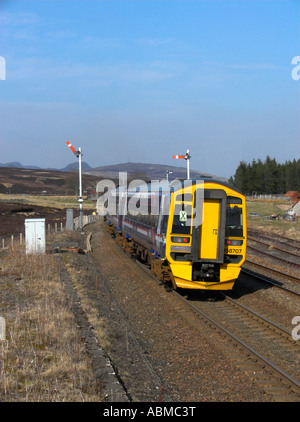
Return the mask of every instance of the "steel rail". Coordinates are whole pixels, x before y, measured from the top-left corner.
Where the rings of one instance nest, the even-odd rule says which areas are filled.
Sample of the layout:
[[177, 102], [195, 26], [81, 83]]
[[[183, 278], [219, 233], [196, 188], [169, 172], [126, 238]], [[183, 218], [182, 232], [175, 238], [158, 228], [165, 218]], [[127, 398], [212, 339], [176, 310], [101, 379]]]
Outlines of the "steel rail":
[[[279, 270], [267, 267], [264, 265], [253, 261], [248, 259], [247, 258], [245, 262], [246, 264], [248, 263], [252, 265], [254, 265], [258, 267], [266, 270], [271, 271], [278, 274], [278, 275], [288, 277], [286, 278], [291, 278], [295, 280], [300, 282], [300, 278], [296, 276], [285, 273]], [[243, 270], [243, 267], [242, 268]]]
[[273, 233], [266, 232], [262, 232], [258, 230], [248, 228], [247, 232], [250, 236], [252, 235], [256, 235], [266, 239], [275, 241], [283, 245], [287, 245], [287, 244], [295, 249], [296, 249], [300, 250], [300, 241], [299, 241], [295, 239], [289, 238]]
[[253, 354], [258, 360], [269, 368], [277, 373], [281, 377], [289, 383], [295, 388], [297, 393], [300, 393], [300, 383], [294, 378], [281, 369], [276, 365], [266, 358], [265, 357], [232, 333], [215, 321], [212, 318], [202, 311], [196, 306], [191, 303], [177, 292], [173, 290], [172, 292], [180, 298], [196, 311], [199, 314], [222, 332], [223, 332], [241, 346], [249, 352]]
[[[272, 246], [272, 248], [276, 250], [284, 253], [293, 257], [300, 258], [300, 254], [296, 253], [297, 252], [292, 252], [277, 246], [272, 245], [272, 244], [265, 241], [260, 240], [256, 238], [253, 238], [250, 236], [249, 235], [247, 239], [254, 242], [259, 243], [261, 244], [269, 247]], [[271, 242], [272, 242], [272, 239], [267, 239]], [[284, 245], [286, 245], [285, 243]]]
[[236, 306], [240, 308], [250, 314], [258, 320], [262, 320], [265, 323], [284, 334], [289, 336], [292, 337], [292, 333], [288, 330], [276, 323], [256, 312], [227, 295], [225, 292], [220, 292], [228, 301], [233, 303]]
[[[297, 291], [292, 290], [280, 285], [276, 282], [269, 279], [265, 276], [264, 275], [255, 273], [248, 269], [242, 267], [241, 272], [256, 278], [264, 282], [283, 290], [289, 293], [293, 294], [297, 296], [300, 296], [300, 293], [296, 292]], [[297, 277], [287, 275], [283, 273], [281, 273], [283, 275], [288, 277], [295, 278], [295, 279], [300, 281], [300, 279], [296, 278]], [[258, 265], [261, 267], [266, 268], [259, 264]], [[272, 271], [275, 271], [279, 273], [277, 270], [273, 270], [272, 268]], [[253, 262], [254, 265], [256, 265], [256, 263]]]
[[[203, 318], [222, 332], [224, 333], [248, 352], [255, 356], [261, 363], [276, 373], [286, 381], [291, 384], [296, 391], [293, 392], [300, 393], [300, 383], [294, 378], [281, 369], [275, 364], [261, 354], [235, 335], [229, 331], [217, 322], [213, 320], [210, 316], [205, 313], [175, 290], [171, 289], [172, 293], [194, 310], [198, 314], [200, 314]], [[153, 275], [149, 268], [145, 267], [142, 263], [136, 260], [135, 262], [148, 274], [157, 281], [162, 282], [157, 277]]]
[[247, 246], [247, 250], [249, 251], [251, 250], [255, 252], [265, 256], [271, 259], [275, 259], [283, 262], [291, 266], [300, 267], [300, 263], [295, 263], [284, 258], [277, 257], [268, 253], [264, 251], [262, 251], [252, 246], [248, 245]]

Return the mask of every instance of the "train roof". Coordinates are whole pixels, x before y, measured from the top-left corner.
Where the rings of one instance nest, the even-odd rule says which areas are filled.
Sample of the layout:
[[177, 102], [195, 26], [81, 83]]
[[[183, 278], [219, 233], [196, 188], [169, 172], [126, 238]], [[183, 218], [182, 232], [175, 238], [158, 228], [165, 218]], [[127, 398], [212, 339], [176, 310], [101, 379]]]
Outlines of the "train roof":
[[173, 192], [181, 189], [184, 185], [187, 186], [190, 184], [195, 184], [200, 181], [206, 183], [214, 183], [231, 189], [242, 195], [244, 194], [237, 188], [223, 181], [217, 179], [209, 178], [202, 178], [200, 179], [187, 179], [189, 180], [176, 179], [172, 181], [168, 181], [164, 179], [160, 181], [157, 180], [149, 181], [148, 182], [139, 180], [140, 183], [134, 184], [130, 183], [129, 186], [123, 185], [119, 186], [115, 189], [111, 190], [113, 191], [115, 190], [116, 194], [124, 192], [133, 193], [137, 193], [137, 188], [140, 188], [139, 192], [147, 192], [151, 191], [156, 192], [160, 191], [163, 192]]

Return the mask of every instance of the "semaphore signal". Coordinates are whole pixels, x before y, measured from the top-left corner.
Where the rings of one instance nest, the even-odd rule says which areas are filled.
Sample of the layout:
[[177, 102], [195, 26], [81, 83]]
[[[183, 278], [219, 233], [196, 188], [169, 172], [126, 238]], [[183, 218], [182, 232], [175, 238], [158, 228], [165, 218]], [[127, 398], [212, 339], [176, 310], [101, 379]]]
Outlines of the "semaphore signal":
[[71, 143], [67, 141], [66, 143], [74, 154], [75, 154], [78, 159], [79, 157], [79, 200], [78, 198], [79, 206], [79, 219], [80, 223], [79, 224], [81, 230], [83, 226], [83, 210], [82, 201], [83, 203], [82, 194], [82, 175], [81, 166], [82, 152], [80, 147], [77, 151], [74, 147], [73, 147]]
[[187, 164], [187, 180], [191, 179], [190, 178], [190, 171], [189, 164], [191, 156], [190, 157], [190, 152], [188, 149], [185, 155], [173, 155], [172, 159], [185, 159]]
[[72, 151], [76, 156], [77, 157], [79, 157], [80, 152], [75, 150], [75, 149], [70, 142], [67, 141], [66, 143]]

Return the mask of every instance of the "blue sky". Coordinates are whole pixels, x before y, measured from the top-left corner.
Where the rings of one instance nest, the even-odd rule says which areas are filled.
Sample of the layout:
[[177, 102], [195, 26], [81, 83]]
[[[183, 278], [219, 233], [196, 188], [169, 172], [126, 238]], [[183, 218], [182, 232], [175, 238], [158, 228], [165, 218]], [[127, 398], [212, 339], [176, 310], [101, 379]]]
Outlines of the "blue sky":
[[192, 169], [226, 177], [233, 175], [241, 160], [265, 159], [268, 154], [279, 162], [300, 158], [300, 80], [292, 79], [293, 57], [300, 56], [300, 0], [202, 0], [83, 0], [0, 0], [0, 55], [6, 61], [6, 80], [0, 80], [0, 162], [18, 161], [24, 164], [60, 168], [75, 160], [65, 142], [70, 141], [76, 148], [81, 147], [84, 155], [83, 159], [93, 167], [130, 161], [184, 166], [186, 162], [172, 159], [173, 154], [183, 154], [190, 148]]

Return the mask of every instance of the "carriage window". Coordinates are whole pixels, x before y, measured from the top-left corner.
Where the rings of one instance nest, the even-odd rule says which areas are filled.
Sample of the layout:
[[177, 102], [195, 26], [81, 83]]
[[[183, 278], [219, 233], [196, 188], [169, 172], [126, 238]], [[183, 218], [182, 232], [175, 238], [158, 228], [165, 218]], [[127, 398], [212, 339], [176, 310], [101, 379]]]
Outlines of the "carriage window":
[[172, 233], [181, 234], [189, 234], [191, 230], [191, 224], [190, 222], [192, 210], [192, 206], [182, 203], [180, 204], [175, 204], [174, 216], [173, 221]]
[[235, 236], [239, 237], [243, 236], [243, 223], [242, 208], [235, 206], [233, 207], [227, 207], [226, 220], [226, 225], [225, 236]]

